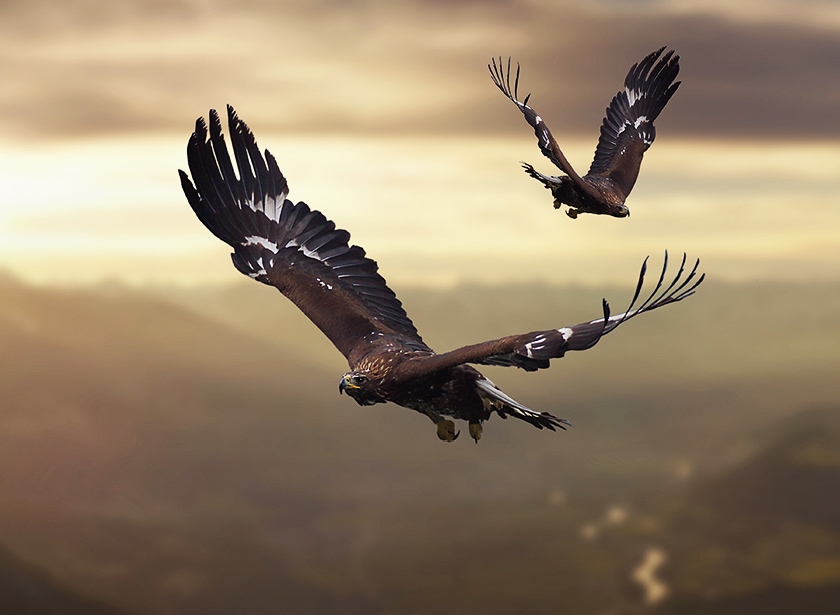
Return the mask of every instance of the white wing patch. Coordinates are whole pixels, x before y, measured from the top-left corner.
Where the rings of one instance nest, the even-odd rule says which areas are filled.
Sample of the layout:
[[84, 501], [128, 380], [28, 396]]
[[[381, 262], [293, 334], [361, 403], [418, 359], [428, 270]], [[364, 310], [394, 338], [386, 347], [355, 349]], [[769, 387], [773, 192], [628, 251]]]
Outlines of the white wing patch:
[[303, 252], [306, 257], [312, 258], [316, 260], [321, 260], [320, 256], [317, 251], [308, 249], [303, 245], [299, 246], [299, 250]]
[[253, 195], [247, 200], [247, 204], [253, 211], [262, 213], [272, 220], [279, 221], [285, 201], [288, 195], [288, 185], [282, 193], [274, 197], [269, 197], [258, 203], [254, 200]]
[[540, 350], [545, 347], [546, 337], [545, 335], [539, 335], [530, 342], [525, 344], [526, 356], [529, 358], [533, 358], [533, 350]]
[[549, 134], [548, 130], [544, 128], [542, 132], [542, 140], [543, 144], [547, 147], [550, 145], [550, 141]]
[[627, 97], [629, 106], [632, 107], [638, 100], [642, 98], [643, 93], [636, 90], [630, 90], [629, 88], [625, 88], [625, 93]]
[[[640, 311], [638, 310], [633, 310], [631, 311], [613, 315], [609, 317], [608, 322], [615, 322], [624, 319], [630, 318]], [[598, 324], [604, 322], [604, 318], [600, 318], [590, 322], [589, 324]]]
[[271, 219], [279, 223], [279, 221], [286, 198], [288, 194], [288, 187], [279, 195], [265, 200], [264, 205], [264, 214]]
[[[533, 358], [534, 351], [543, 350], [546, 346], [547, 339], [548, 339], [546, 334], [539, 334], [532, 340], [524, 345], [526, 356], [529, 358]], [[569, 340], [573, 333], [572, 329], [567, 327], [556, 330], [561, 336], [565, 343]]]
[[[632, 126], [637, 130], [643, 124], [647, 123], [648, 119], [646, 116], [640, 116], [633, 123], [629, 120], [625, 120], [623, 124], [619, 127], [616, 133], [616, 136], [620, 135], [627, 127]], [[649, 144], [647, 138], [645, 138], [645, 142]]]
[[[261, 255], [256, 261], [260, 268], [261, 269], [248, 273], [249, 277], [255, 278], [255, 279], [261, 276], [267, 275], [266, 268]], [[271, 266], [272, 262], [269, 266]]]
[[308, 249], [304, 246], [297, 243], [296, 239], [290, 239], [284, 247], [288, 248], [291, 247], [296, 247], [300, 251], [306, 256], [313, 259], [321, 261], [322, 260], [320, 256], [316, 250], [312, 250]]
[[263, 237], [255, 236], [248, 236], [245, 240], [244, 246], [258, 245], [269, 250], [270, 250], [276, 254], [278, 251], [278, 246], [276, 243], [269, 240]]
[[328, 290], [332, 290], [334, 287], [330, 284], [321, 280], [320, 278], [316, 278], [316, 280], [320, 286], [327, 289]]

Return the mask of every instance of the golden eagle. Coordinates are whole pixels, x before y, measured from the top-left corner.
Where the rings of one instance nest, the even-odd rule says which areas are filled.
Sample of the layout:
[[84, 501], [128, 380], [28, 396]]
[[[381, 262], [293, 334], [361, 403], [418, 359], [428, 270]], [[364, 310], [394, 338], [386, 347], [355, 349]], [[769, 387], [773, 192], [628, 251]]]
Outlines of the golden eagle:
[[625, 313], [611, 317], [607, 300], [603, 300], [603, 317], [578, 325], [514, 335], [437, 354], [425, 344], [394, 293], [379, 274], [377, 265], [361, 247], [349, 244], [350, 235], [307, 204], [288, 200], [288, 184], [270, 152], [262, 154], [251, 131], [228, 105], [228, 127], [234, 156], [232, 160], [223, 136], [219, 114], [211, 109], [209, 127], [200, 117], [186, 149], [193, 185], [185, 171], [179, 171], [183, 190], [197, 217], [211, 232], [233, 248], [232, 263], [242, 273], [274, 287], [291, 300], [318, 327], [347, 359], [351, 370], [342, 376], [338, 387], [362, 406], [390, 401], [425, 414], [437, 425], [437, 436], [451, 442], [459, 436], [450, 417], [468, 421], [470, 434], [477, 442], [482, 432], [482, 424], [494, 412], [504, 418], [511, 415], [542, 429], [564, 429], [569, 422], [545, 412], [536, 412], [513, 400], [468, 363], [518, 367], [530, 371], [549, 367], [549, 359], [561, 357], [569, 350], [585, 350], [596, 344], [601, 337], [636, 315], [686, 298], [704, 279], [696, 276], [699, 261], [683, 280], [685, 257], [673, 282], [663, 290], [667, 260], [653, 293], [635, 309], [646, 271], [643, 265], [633, 300]]
[[559, 209], [564, 203], [570, 207], [566, 213], [574, 219], [580, 213], [604, 214], [624, 218], [630, 214], [625, 202], [637, 179], [643, 156], [655, 139], [655, 128], [653, 123], [682, 82], [674, 82], [679, 72], [679, 56], [672, 50], [663, 55], [664, 47], [646, 56], [641, 62], [632, 66], [625, 79], [625, 88], [615, 95], [607, 108], [593, 162], [587, 174], [582, 177], [577, 174], [560, 149], [543, 119], [528, 104], [530, 93], [522, 102], [518, 100], [519, 65], [517, 64], [513, 88], [510, 83], [511, 61], [509, 57], [506, 72], [500, 60], [488, 65], [494, 84], [520, 109], [529, 125], [534, 128], [541, 152], [555, 165], [567, 176], [548, 176], [536, 171], [532, 165], [523, 163], [526, 172], [550, 190], [555, 199], [554, 206]]

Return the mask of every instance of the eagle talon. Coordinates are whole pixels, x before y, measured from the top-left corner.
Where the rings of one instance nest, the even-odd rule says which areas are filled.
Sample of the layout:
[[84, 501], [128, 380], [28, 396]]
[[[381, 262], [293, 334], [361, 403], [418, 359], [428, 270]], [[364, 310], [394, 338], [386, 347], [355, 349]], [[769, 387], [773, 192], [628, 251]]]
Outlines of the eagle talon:
[[447, 442], [454, 442], [460, 436], [460, 431], [455, 432], [455, 425], [453, 421], [447, 419], [443, 419], [437, 423], [437, 435], [440, 440]]
[[[578, 217], [579, 211], [578, 209], [572, 208], [570, 207], [566, 212], [566, 213], [570, 218], [575, 219]], [[557, 207], [556, 204], [555, 207]]]
[[470, 422], [469, 425], [469, 433], [476, 443], [480, 440], [483, 430], [481, 423], [474, 423]]

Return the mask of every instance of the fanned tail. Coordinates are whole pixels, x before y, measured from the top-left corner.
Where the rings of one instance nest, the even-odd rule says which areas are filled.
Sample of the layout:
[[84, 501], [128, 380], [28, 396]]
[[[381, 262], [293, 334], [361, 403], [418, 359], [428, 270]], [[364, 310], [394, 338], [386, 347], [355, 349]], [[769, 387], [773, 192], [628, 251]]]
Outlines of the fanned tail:
[[557, 186], [565, 178], [561, 177], [546, 175], [538, 171], [530, 164], [526, 162], [521, 162], [522, 167], [528, 175], [542, 183], [547, 189], [551, 190]]
[[482, 377], [476, 383], [479, 393], [487, 406], [502, 418], [512, 416], [529, 423], [539, 429], [547, 429], [555, 432], [558, 428], [563, 430], [574, 426], [567, 420], [556, 417], [546, 412], [536, 412], [519, 403], [506, 394], [487, 378]]

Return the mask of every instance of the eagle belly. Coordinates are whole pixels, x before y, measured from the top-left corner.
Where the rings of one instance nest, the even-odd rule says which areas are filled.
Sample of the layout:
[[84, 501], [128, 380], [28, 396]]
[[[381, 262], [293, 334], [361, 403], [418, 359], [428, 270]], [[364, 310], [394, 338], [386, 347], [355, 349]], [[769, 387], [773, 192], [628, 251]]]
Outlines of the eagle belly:
[[466, 365], [458, 365], [409, 382], [402, 382], [399, 391], [394, 391], [389, 397], [390, 401], [426, 415], [435, 423], [445, 416], [470, 422], [482, 422], [489, 418], [490, 412], [483, 400], [476, 382], [484, 377], [475, 369]]
[[533, 411], [506, 394], [476, 369], [467, 365], [460, 365], [412, 382], [402, 388], [401, 394], [389, 396], [390, 401], [424, 414], [437, 424], [444, 416], [465, 421], [471, 424], [480, 424], [488, 420], [493, 412], [504, 418], [511, 416], [529, 423], [539, 429], [565, 429], [571, 423], [545, 412]]
[[558, 177], [549, 188], [555, 200], [555, 208], [559, 209], [563, 204], [578, 210], [587, 211], [592, 208], [587, 202], [592, 200], [585, 197], [577, 187], [569, 176]]

